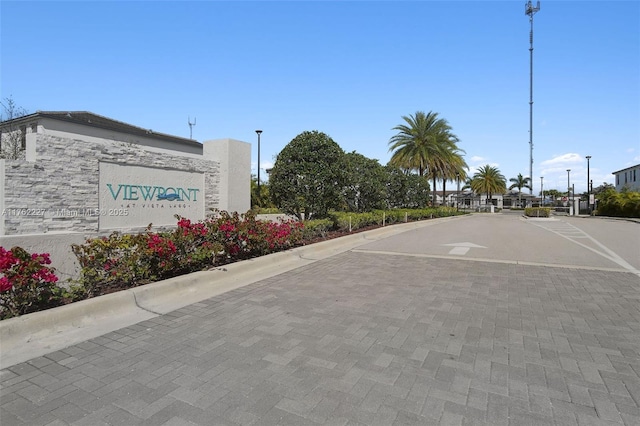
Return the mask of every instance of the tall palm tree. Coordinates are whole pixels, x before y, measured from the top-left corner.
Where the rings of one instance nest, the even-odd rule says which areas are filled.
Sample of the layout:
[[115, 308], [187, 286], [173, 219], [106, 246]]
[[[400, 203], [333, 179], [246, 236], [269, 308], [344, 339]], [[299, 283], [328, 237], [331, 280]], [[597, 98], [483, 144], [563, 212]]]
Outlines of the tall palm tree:
[[524, 188], [532, 190], [531, 181], [530, 177], [525, 177], [521, 174], [517, 174], [519, 175], [515, 178], [510, 178], [509, 181], [512, 182], [508, 189], [511, 190], [517, 187], [518, 191], [518, 197], [519, 203], [521, 206], [521, 194], [522, 188]]
[[493, 193], [502, 193], [506, 192], [506, 179], [497, 168], [489, 165], [481, 166], [471, 179], [471, 189], [478, 194], [487, 194], [487, 205], [491, 202]]
[[444, 201], [446, 194], [446, 182], [449, 181], [457, 182], [458, 181], [463, 182], [466, 180], [467, 176], [466, 170], [469, 168], [459, 151], [465, 152], [461, 150], [457, 150], [452, 152], [449, 163], [444, 166], [441, 177], [443, 181], [443, 187], [442, 196]]
[[421, 110], [412, 115], [402, 117], [405, 122], [393, 128], [399, 132], [389, 140], [389, 151], [394, 151], [389, 164], [400, 167], [406, 170], [416, 170], [420, 176], [429, 176], [433, 181], [433, 190], [435, 193], [436, 180], [442, 177], [446, 168], [453, 162], [459, 160], [452, 160], [461, 154], [457, 146], [458, 138], [451, 131], [451, 127], [446, 120], [438, 117], [438, 113], [430, 112], [426, 114]]

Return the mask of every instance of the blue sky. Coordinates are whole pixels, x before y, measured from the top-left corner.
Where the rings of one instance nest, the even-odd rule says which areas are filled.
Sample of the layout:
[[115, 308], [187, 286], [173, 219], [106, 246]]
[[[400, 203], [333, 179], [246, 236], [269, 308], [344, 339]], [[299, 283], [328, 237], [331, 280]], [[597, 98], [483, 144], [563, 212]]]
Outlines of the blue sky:
[[[199, 141], [229, 137], [252, 143], [254, 174], [257, 160], [257, 129], [261, 129], [261, 167], [269, 168], [278, 152], [301, 131], [318, 130], [329, 134], [346, 152], [355, 151], [386, 164], [391, 156], [387, 144], [402, 116], [432, 110], [447, 120], [458, 137], [471, 173], [484, 164], [496, 165], [507, 178], [529, 174], [529, 21], [524, 12], [525, 1], [355, 1], [221, 2], [207, 1], [11, 2], [0, 2], [0, 94], [28, 110], [85, 110], [159, 132], [189, 137], [188, 118], [197, 118], [192, 137]], [[587, 190], [587, 155], [591, 155], [590, 174], [595, 186], [613, 182], [612, 172], [640, 163], [640, 1], [551, 1], [543, 1], [534, 19], [534, 193], [540, 192], [540, 176], [544, 176], [544, 189], [566, 190], [568, 168], [577, 193]]]

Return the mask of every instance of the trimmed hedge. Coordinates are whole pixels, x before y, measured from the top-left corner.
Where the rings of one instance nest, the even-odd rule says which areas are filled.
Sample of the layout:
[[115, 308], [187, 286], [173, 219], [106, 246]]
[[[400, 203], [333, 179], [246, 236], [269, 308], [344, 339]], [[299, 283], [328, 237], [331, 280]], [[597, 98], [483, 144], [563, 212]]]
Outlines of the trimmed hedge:
[[550, 217], [551, 213], [551, 208], [533, 207], [529, 208], [525, 208], [524, 210], [524, 214], [528, 217]]
[[[432, 208], [416, 209], [378, 210], [364, 213], [342, 212], [330, 212], [328, 221], [332, 222], [332, 227], [327, 230], [328, 223], [326, 218], [322, 222], [324, 231], [337, 231], [350, 232], [370, 226], [379, 226], [405, 222], [466, 214], [463, 212], [458, 212], [454, 207], [430, 207]], [[316, 226], [313, 221], [305, 221], [305, 229]]]

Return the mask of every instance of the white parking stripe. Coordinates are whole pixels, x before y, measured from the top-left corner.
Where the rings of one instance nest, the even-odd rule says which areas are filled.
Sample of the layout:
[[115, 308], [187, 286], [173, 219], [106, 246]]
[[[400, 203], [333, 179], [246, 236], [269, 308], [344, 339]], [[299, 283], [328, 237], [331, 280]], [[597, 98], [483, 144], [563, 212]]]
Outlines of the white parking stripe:
[[[614, 252], [592, 237], [584, 231], [569, 223], [561, 221], [556, 221], [547, 223], [535, 221], [537, 222], [527, 222], [554, 233], [611, 261], [619, 265], [625, 269], [639, 276], [640, 276], [640, 271], [635, 268]], [[603, 251], [600, 251], [578, 241], [578, 239], [585, 239], [590, 241]]]

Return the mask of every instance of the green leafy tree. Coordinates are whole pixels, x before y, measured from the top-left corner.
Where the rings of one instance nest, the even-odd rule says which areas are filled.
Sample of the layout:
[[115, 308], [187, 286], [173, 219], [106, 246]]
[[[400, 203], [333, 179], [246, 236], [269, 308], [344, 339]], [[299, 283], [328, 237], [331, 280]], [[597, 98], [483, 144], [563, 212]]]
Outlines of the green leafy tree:
[[423, 208], [427, 206], [430, 192], [430, 186], [427, 180], [414, 173], [410, 173], [406, 175], [407, 181], [407, 190], [404, 208]]
[[545, 190], [545, 196], [546, 196], [551, 199], [553, 204], [555, 204], [558, 198], [562, 197], [563, 193], [555, 189], [548, 189], [550, 190]]
[[386, 182], [386, 202], [387, 208], [395, 209], [396, 208], [421, 208], [426, 207], [428, 201], [430, 189], [428, 181], [417, 174], [405, 171], [399, 167], [388, 164], [385, 168], [387, 177]]
[[270, 190], [273, 201], [283, 212], [293, 215], [299, 219], [308, 219], [325, 217], [330, 209], [336, 208], [341, 205], [345, 176], [345, 154], [336, 142], [327, 135], [318, 131], [305, 131], [297, 136], [277, 155], [274, 166], [270, 175]]
[[601, 185], [600, 185], [593, 189], [592, 193], [597, 195], [606, 191], [612, 189], [615, 191], [615, 186], [612, 184], [610, 184], [605, 182]]
[[474, 175], [470, 183], [471, 189], [477, 194], [487, 194], [487, 204], [491, 203], [492, 197], [493, 194], [506, 192], [506, 179], [497, 168], [489, 165], [486, 165], [479, 168], [477, 172]]
[[510, 178], [509, 181], [512, 182], [508, 189], [511, 190], [517, 187], [518, 191], [518, 201], [521, 206], [521, 193], [523, 188], [532, 189], [531, 183], [531, 179], [529, 177], [525, 177], [521, 174], [517, 174], [519, 175], [515, 178]]
[[379, 164], [377, 160], [370, 159], [354, 151], [345, 155], [346, 165], [346, 172], [344, 192], [344, 200], [349, 211], [360, 212], [364, 212], [384, 208], [385, 204], [387, 174], [385, 168]]

